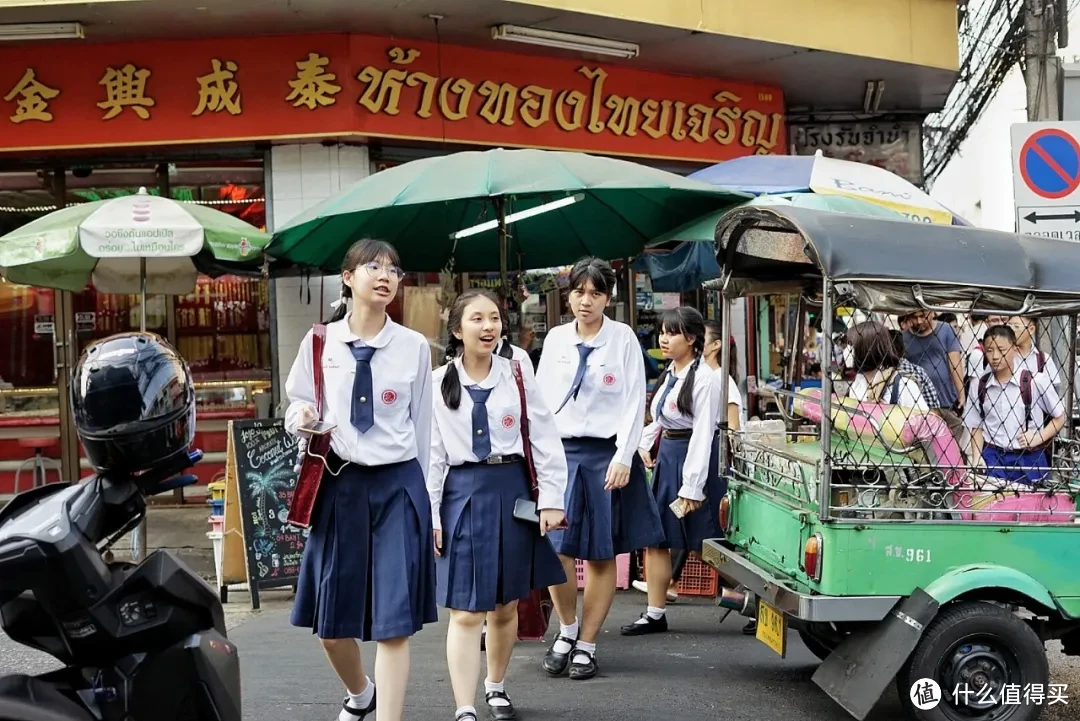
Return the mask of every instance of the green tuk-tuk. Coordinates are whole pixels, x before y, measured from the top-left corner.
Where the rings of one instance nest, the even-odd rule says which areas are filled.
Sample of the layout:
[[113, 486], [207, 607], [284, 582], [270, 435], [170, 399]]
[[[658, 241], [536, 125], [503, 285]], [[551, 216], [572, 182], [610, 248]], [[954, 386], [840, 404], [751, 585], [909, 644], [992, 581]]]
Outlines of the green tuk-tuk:
[[[724, 215], [716, 229], [717, 258], [723, 275], [709, 285], [723, 293], [725, 337], [730, 334], [732, 300], [741, 296], [788, 294], [800, 297], [800, 321], [811, 310], [821, 315], [821, 389], [775, 391], [784, 422], [749, 423], [737, 432], [724, 428], [720, 467], [727, 469], [728, 491], [720, 506], [725, 538], [706, 540], [702, 558], [719, 572], [726, 586], [717, 602], [757, 619], [756, 637], [782, 656], [792, 631], [823, 661], [812, 680], [855, 718], [864, 719], [893, 681], [908, 716], [923, 721], [1031, 721], [1053, 702], [1066, 702], [1063, 688], [1051, 683], [1045, 641], [1059, 639], [1067, 655], [1080, 655], [1080, 453], [1071, 413], [1057, 422], [1057, 402], [1071, 410], [1080, 304], [1080, 244], [966, 227], [922, 224], [795, 208], [743, 207]], [[931, 314], [947, 312], [1003, 327], [977, 361], [965, 350], [966, 375], [951, 388], [925, 389], [927, 397], [956, 395], [957, 413], [946, 398], [902, 408], [897, 390], [868, 391], [889, 377], [896, 388], [910, 381], [882, 354], [863, 350], [852, 375], [829, 370], [838, 310], [861, 311], [876, 332], [907, 324], [898, 353], [918, 347], [934, 358], [925, 338], [950, 337]], [[1024, 370], [1028, 357], [997, 343], [1022, 334], [1030, 322], [1040, 365], [1035, 373]], [[1013, 425], [999, 402], [1020, 393], [1027, 416]], [[1039, 424], [1021, 450], [1011, 451], [1007, 436], [1029, 433], [1033, 403]], [[1045, 358], [1056, 359], [1056, 378], [1044, 371]], [[941, 352], [955, 372], [955, 347]], [[723, 373], [731, 362], [724, 344]]]

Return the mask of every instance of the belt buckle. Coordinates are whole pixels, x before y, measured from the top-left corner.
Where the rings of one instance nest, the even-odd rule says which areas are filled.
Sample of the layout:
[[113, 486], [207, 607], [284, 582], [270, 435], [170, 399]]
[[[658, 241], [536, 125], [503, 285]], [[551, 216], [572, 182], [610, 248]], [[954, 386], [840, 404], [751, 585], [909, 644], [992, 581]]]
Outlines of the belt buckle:
[[493, 465], [503, 465], [512, 462], [513, 457], [509, 455], [492, 455], [485, 458], [485, 463]]

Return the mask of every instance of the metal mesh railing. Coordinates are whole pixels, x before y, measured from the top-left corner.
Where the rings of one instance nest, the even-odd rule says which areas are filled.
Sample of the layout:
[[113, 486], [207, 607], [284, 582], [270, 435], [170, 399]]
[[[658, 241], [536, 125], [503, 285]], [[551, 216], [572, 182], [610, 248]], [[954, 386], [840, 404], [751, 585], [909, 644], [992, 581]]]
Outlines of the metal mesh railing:
[[[843, 317], [860, 320], [836, 323], [831, 344], [807, 343], [809, 349], [833, 346], [830, 359], [808, 357], [832, 375], [832, 401], [826, 403], [820, 390], [774, 391], [781, 419], [752, 425], [732, 435], [732, 476], [787, 504], [815, 508], [828, 503], [827, 516], [840, 520], [1061, 524], [1080, 522], [1080, 448], [1075, 430], [1076, 328], [1075, 319], [964, 315], [924, 311], [899, 315], [848, 312]], [[830, 418], [828, 438], [822, 439], [820, 428], [826, 408]], [[819, 484], [826, 474], [829, 480], [827, 491]]]

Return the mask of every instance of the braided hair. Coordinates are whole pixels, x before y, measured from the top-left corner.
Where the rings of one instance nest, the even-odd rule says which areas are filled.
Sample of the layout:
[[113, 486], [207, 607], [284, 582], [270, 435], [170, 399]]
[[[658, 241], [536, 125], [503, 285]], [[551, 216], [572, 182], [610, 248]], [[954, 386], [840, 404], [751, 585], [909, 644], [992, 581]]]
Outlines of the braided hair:
[[[706, 332], [704, 318], [698, 310], [689, 306], [681, 306], [675, 309], [665, 311], [660, 320], [661, 332], [671, 335], [682, 335], [691, 341], [691, 350], [694, 357], [677, 398], [677, 408], [684, 417], [693, 417], [693, 392], [697, 370], [702, 361]], [[669, 363], [656, 383], [658, 388], [662, 387], [673, 367], [673, 363]]]
[[[469, 304], [478, 298], [488, 298], [500, 309], [500, 320], [503, 315], [502, 307], [493, 293], [484, 289], [475, 288], [467, 290], [457, 297], [448, 315], [447, 326], [448, 336], [445, 355], [446, 367], [439, 390], [448, 409], [453, 410], [459, 409], [461, 398], [461, 385], [459, 375], [455, 361], [463, 351], [464, 345], [462, 340], [456, 337], [454, 333], [461, 330], [464, 311]], [[504, 343], [506, 353], [504, 357], [509, 357], [512, 352], [508, 343]]]

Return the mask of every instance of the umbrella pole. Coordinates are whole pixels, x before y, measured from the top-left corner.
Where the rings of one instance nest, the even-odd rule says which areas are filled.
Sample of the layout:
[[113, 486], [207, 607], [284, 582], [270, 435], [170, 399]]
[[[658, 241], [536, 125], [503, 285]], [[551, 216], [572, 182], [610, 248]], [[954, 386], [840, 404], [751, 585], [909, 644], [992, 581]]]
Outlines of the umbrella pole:
[[[131, 552], [132, 560], [136, 563], [141, 562], [145, 556], [146, 552], [148, 539], [146, 519], [145, 514], [131, 537]], [[146, 297], [147, 281], [146, 258], [140, 256], [140, 332], [146, 332]]]
[[504, 303], [509, 310], [509, 300], [511, 295], [508, 282], [508, 261], [509, 241], [506, 221], [505, 198], [501, 196], [493, 198], [498, 220], [498, 233], [501, 295]]

